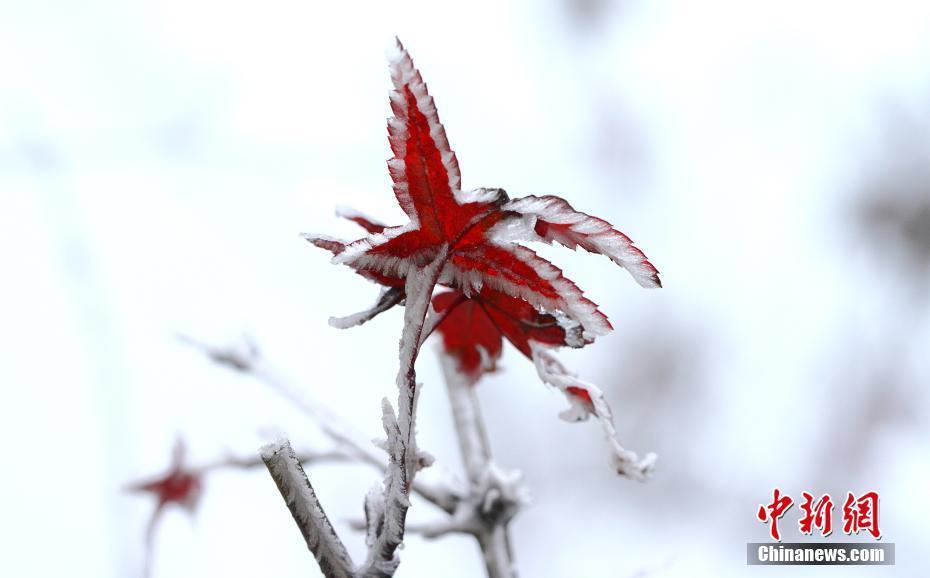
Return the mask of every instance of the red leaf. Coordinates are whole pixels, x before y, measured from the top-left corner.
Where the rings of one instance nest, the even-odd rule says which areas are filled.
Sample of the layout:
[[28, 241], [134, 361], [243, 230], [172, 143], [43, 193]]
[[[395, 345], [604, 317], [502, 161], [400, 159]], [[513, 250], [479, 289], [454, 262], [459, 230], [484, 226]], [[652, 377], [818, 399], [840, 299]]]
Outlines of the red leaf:
[[592, 408], [591, 410], [588, 410], [593, 412], [593, 401], [591, 395], [587, 389], [575, 386], [569, 386], [566, 388], [566, 392], [582, 400], [584, 403]]
[[[439, 255], [444, 255], [440, 268], [439, 283], [475, 297], [486, 288], [514, 300], [497, 313], [486, 308], [503, 299], [482, 301], [485, 312], [520, 350], [526, 353], [532, 339], [549, 344], [555, 338], [550, 333], [528, 337], [526, 312], [514, 313], [517, 302], [556, 320], [566, 332], [561, 340], [578, 347], [612, 330], [607, 318], [560, 269], [514, 240], [544, 240], [603, 254], [629, 270], [642, 285], [659, 286], [656, 270], [626, 236], [603, 220], [575, 211], [567, 202], [556, 197], [529, 197], [510, 201], [503, 189], [483, 188], [462, 192], [458, 163], [452, 151], [425, 83], [405, 49], [397, 42], [397, 55], [391, 59], [391, 76], [394, 88], [389, 96], [393, 114], [388, 123], [389, 140], [394, 157], [388, 162], [397, 201], [411, 220], [401, 227], [386, 227], [353, 212], [342, 214], [365, 228], [369, 235], [348, 244], [322, 236], [307, 236], [310, 241], [334, 254], [333, 263], [346, 265], [367, 278], [392, 287], [402, 287], [409, 275], [417, 275]], [[473, 303], [463, 314], [478, 315]]]
[[555, 316], [540, 312], [526, 301], [484, 286], [479, 294], [467, 299], [460, 291], [450, 291], [437, 294], [433, 299], [433, 307], [439, 314], [453, 308], [436, 328], [442, 334], [445, 351], [459, 360], [459, 369], [474, 381], [484, 372], [492, 370], [501, 352], [501, 337], [505, 337], [521, 352], [528, 357], [532, 357], [531, 341], [556, 346], [569, 345], [579, 343], [581, 338], [572, 334], [578, 330], [577, 326], [566, 329]]
[[386, 227], [386, 225], [380, 223], [361, 213], [346, 207], [338, 207], [336, 212], [337, 216], [345, 218], [354, 222], [363, 228], [369, 233], [381, 233]]
[[532, 356], [530, 341], [554, 345], [571, 345], [579, 343], [580, 337], [571, 333], [578, 330], [577, 326], [566, 329], [555, 316], [540, 312], [526, 301], [485, 287], [481, 292], [478, 299], [482, 308], [505, 337], [520, 351], [528, 357]]
[[657, 269], [647, 260], [643, 252], [633, 245], [629, 237], [617, 230], [607, 221], [575, 210], [567, 201], [555, 196], [536, 197], [532, 195], [508, 202], [503, 208], [535, 219], [534, 232], [547, 242], [556, 242], [571, 249], [579, 246], [590, 252], [604, 255], [629, 271], [643, 287], [661, 287]]
[[550, 312], [561, 312], [581, 325], [586, 340], [608, 333], [612, 328], [606, 316], [597, 308], [596, 304], [584, 297], [583, 292], [570, 280], [563, 275], [561, 270], [526, 247], [514, 244], [507, 246], [488, 243], [453, 255], [450, 272], [456, 286], [461, 287], [466, 293], [475, 291], [475, 284], [486, 284], [501, 292], [524, 299], [534, 306]]
[[394, 190], [400, 206], [429, 238], [450, 240], [457, 231], [451, 230], [452, 216], [459, 205], [452, 192], [460, 187], [458, 163], [450, 148], [433, 101], [421, 76], [404, 47], [397, 41], [397, 56], [391, 61], [391, 76], [394, 86], [390, 101], [394, 115], [388, 122], [389, 139], [394, 156], [389, 162], [389, 170], [394, 182]]
[[502, 352], [501, 332], [484, 310], [476, 299], [466, 299], [459, 291], [448, 291], [433, 296], [433, 308], [438, 312], [444, 312], [451, 307], [455, 307], [443, 320], [437, 329], [441, 334], [445, 351], [458, 359], [460, 371], [469, 377], [473, 383], [484, 373], [493, 369]]

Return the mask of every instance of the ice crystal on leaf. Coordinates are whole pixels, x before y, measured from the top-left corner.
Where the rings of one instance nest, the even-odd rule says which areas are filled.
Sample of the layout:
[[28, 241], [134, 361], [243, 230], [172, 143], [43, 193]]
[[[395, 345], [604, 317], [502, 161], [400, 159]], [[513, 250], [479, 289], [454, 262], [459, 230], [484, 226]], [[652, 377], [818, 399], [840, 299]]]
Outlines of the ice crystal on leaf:
[[361, 275], [385, 287], [375, 306], [361, 313], [330, 322], [340, 328], [366, 322], [379, 313], [408, 299], [411, 277], [421, 276], [429, 266], [439, 285], [452, 289], [432, 297], [431, 316], [440, 320], [425, 331], [440, 330], [446, 350], [459, 360], [459, 368], [473, 383], [483, 372], [493, 369], [505, 338], [535, 363], [542, 379], [567, 394], [575, 419], [592, 415], [609, 420], [611, 415], [599, 391], [556, 370], [547, 349], [560, 346], [582, 347], [612, 329], [607, 318], [560, 269], [519, 242], [556, 243], [605, 256], [628, 271], [643, 287], [661, 287], [658, 272], [631, 240], [606, 221], [575, 210], [567, 201], [555, 196], [529, 196], [511, 200], [502, 188], [462, 189], [460, 170], [427, 87], [399, 40], [390, 67], [393, 88], [389, 97], [393, 115], [388, 121], [388, 137], [393, 156], [388, 162], [395, 197], [410, 221], [400, 226], [386, 226], [354, 211], [342, 209], [336, 213], [362, 226], [368, 235], [350, 242], [322, 235], [304, 235], [309, 242], [332, 253], [333, 263], [346, 265]]

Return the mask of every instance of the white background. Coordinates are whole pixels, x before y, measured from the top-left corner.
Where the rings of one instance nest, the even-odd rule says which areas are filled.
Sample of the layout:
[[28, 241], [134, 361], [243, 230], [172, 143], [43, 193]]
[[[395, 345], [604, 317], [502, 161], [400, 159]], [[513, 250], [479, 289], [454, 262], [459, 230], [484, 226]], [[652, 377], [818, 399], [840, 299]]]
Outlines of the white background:
[[[546, 250], [608, 313], [617, 331], [565, 360], [606, 391], [626, 445], [661, 456], [654, 480], [644, 485], [613, 477], [596, 425], [559, 422], [562, 397], [538, 384], [528, 360], [507, 349], [502, 372], [480, 385], [497, 461], [522, 470], [535, 501], [512, 526], [522, 576], [738, 576], [773, 573], [745, 566], [745, 543], [768, 535], [753, 513], [777, 485], [790, 494], [879, 490], [884, 540], [897, 543], [898, 565], [881, 573], [912, 576], [930, 564], [925, 489], [928, 476], [930, 229], [930, 3], [552, 0], [546, 2], [386, 3], [61, 0], [0, 3], [0, 448], [0, 576], [139, 576], [150, 501], [122, 492], [125, 484], [163, 470], [177, 435], [187, 440], [195, 463], [233, 451], [245, 455], [279, 430], [311, 445], [322, 438], [313, 425], [262, 385], [213, 366], [174, 338], [178, 332], [221, 344], [250, 333], [277, 366], [372, 438], [379, 435], [379, 399], [392, 394], [400, 311], [346, 333], [327, 327], [326, 318], [368, 306], [378, 290], [301, 241], [298, 232], [356, 233], [331, 212], [340, 203], [400, 224], [385, 165], [388, 76], [383, 52], [395, 33], [405, 42], [428, 83], [462, 168], [464, 186], [503, 186], [511, 195], [559, 193], [579, 209], [607, 218], [631, 236], [661, 270], [665, 289], [646, 292], [603, 258]], [[213, 474], [194, 519], [170, 509], [158, 533], [155, 576], [309, 576], [317, 572], [265, 471]], [[364, 547], [343, 521], [360, 515], [363, 494], [379, 476], [360, 466], [333, 465], [311, 470], [318, 491], [356, 556]], [[428, 542], [410, 537], [398, 576], [479, 576], [482, 571], [476, 547], [464, 537]], [[459, 465], [436, 360], [427, 353], [421, 361], [420, 444], [452, 469]], [[873, 576], [875, 568], [795, 568], [797, 576]], [[786, 536], [796, 537], [797, 506], [782, 522]], [[427, 521], [435, 512], [418, 503], [411, 519]]]

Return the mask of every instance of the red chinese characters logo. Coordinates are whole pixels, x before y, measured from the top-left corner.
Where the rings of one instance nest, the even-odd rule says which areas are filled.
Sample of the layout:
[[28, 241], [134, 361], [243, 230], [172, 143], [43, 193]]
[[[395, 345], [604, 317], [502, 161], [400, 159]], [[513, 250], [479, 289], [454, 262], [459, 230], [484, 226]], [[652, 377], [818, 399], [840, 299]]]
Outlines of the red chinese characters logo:
[[804, 514], [799, 523], [799, 529], [802, 534], [811, 535], [814, 528], [820, 529], [821, 535], [825, 537], [829, 536], [832, 532], [832, 515], [834, 504], [830, 495], [826, 494], [822, 495], [815, 503], [813, 495], [807, 492], [802, 492], [803, 501], [800, 506]]
[[[866, 530], [875, 539], [882, 538], [879, 526], [879, 494], [872, 490], [857, 498], [852, 492], [848, 492], [842, 510], [842, 532], [847, 535], [854, 535]], [[822, 537], [828, 537], [833, 531], [833, 512], [835, 505], [830, 494], [826, 493], [815, 499], [814, 495], [805, 491], [802, 495], [802, 501], [799, 505], [802, 515], [797, 523], [801, 534], [810, 535], [817, 529]], [[776, 541], [781, 541], [781, 533], [777, 524], [795, 502], [790, 496], [781, 493], [780, 489], [774, 488], [772, 502], [760, 505], [756, 516], [759, 521], [770, 525], [769, 529], [771, 538]]]
[[793, 503], [793, 499], [786, 495], [782, 495], [779, 489], [775, 488], [773, 494], [773, 498], [772, 502], [766, 505], [760, 505], [757, 513], [757, 517], [762, 523], [771, 522], [770, 533], [773, 540], [778, 541], [782, 541], [778, 527], [778, 521], [790, 508]]
[[874, 491], [863, 494], [858, 499], [849, 491], [843, 507], [843, 533], [850, 535], [856, 534], [865, 529], [876, 539], [880, 539], [881, 533], [879, 526], [879, 495]]

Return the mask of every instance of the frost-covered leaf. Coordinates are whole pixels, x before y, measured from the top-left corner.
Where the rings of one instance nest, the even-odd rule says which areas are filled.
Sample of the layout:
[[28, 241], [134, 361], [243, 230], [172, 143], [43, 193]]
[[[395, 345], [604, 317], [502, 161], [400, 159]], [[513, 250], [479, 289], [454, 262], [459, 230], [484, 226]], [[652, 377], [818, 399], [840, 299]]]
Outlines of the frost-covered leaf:
[[[645, 287], [661, 287], [658, 271], [648, 260], [643, 252], [635, 246], [627, 236], [613, 227], [608, 221], [575, 210], [565, 199], [549, 195], [539, 197], [532, 195], [513, 200], [504, 205], [503, 210], [513, 211], [527, 218], [523, 223], [544, 241], [558, 243], [570, 249], [580, 247], [590, 252], [605, 255], [617, 264], [629, 271], [639, 284]], [[526, 235], [524, 240], [533, 240], [532, 236]]]
[[336, 215], [354, 222], [370, 233], [381, 233], [387, 226], [349, 207], [339, 206], [336, 210]]
[[437, 294], [433, 299], [433, 307], [440, 314], [445, 314], [445, 318], [438, 324], [438, 331], [442, 334], [444, 350], [458, 359], [458, 369], [474, 383], [484, 372], [493, 371], [502, 351], [502, 336], [529, 358], [532, 354], [530, 341], [557, 346], [579, 346], [583, 344], [579, 326], [567, 319], [541, 312], [525, 300], [497, 291], [486, 286], [470, 298], [458, 291], [449, 291]]
[[[463, 192], [458, 162], [450, 146], [433, 100], [407, 51], [399, 43], [390, 63], [393, 90], [389, 93], [392, 116], [388, 121], [389, 142], [394, 156], [387, 162], [398, 203], [410, 219], [406, 225], [390, 227], [354, 211], [342, 209], [338, 214], [358, 223], [369, 235], [348, 243], [322, 235], [307, 235], [309, 242], [333, 253], [333, 263], [347, 265], [368, 279], [392, 287], [402, 287], [410, 272], [423, 270], [443, 250], [446, 256], [440, 266], [439, 284], [462, 291], [467, 296], [477, 295], [485, 287], [527, 302], [534, 308], [580, 327], [582, 337], [572, 345], [588, 342], [612, 329], [606, 317], [560, 269], [516, 241], [546, 241], [603, 254], [630, 271], [642, 286], [660, 286], [657, 271], [638, 248], [622, 233], [603, 220], [574, 210], [564, 199], [548, 196], [510, 200], [502, 188], [480, 188]], [[526, 343], [516, 343], [526, 353]]]
[[586, 341], [608, 333], [612, 328], [606, 316], [598, 309], [596, 304], [587, 298], [576, 284], [564, 276], [560, 269], [528, 248], [515, 244], [503, 245], [490, 242], [464, 250], [453, 255], [446, 277], [441, 278], [443, 282], [462, 289], [467, 294], [477, 292], [486, 284], [499, 292], [518, 297], [547, 312], [563, 314], [580, 325]]
[[433, 307], [438, 313], [446, 315], [437, 328], [442, 337], [444, 350], [457, 359], [459, 369], [473, 383], [484, 373], [493, 370], [502, 352], [502, 334], [482, 307], [478, 299], [469, 299], [457, 291], [446, 291], [433, 297]]

